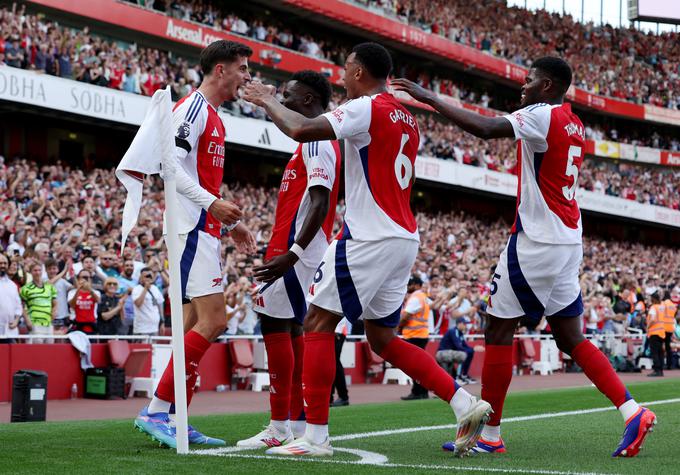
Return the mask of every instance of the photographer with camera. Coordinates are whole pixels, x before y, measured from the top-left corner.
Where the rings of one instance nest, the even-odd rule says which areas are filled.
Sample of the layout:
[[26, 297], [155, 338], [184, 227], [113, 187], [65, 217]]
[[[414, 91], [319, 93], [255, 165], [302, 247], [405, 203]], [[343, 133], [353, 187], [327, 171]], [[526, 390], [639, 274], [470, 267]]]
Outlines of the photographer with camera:
[[131, 295], [134, 303], [134, 311], [133, 334], [138, 335], [155, 336], [159, 334], [159, 330], [164, 302], [164, 298], [160, 290], [154, 284], [156, 278], [152, 269], [147, 266], [141, 270], [139, 284], [133, 288]]

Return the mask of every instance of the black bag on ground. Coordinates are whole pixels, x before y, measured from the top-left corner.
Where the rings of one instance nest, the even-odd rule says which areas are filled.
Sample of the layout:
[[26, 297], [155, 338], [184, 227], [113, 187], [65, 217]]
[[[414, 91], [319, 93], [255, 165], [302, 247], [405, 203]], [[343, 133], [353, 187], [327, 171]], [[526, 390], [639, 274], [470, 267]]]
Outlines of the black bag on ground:
[[99, 368], [88, 368], [85, 373], [84, 396], [86, 398], [102, 399], [121, 398], [125, 398], [125, 372], [123, 368], [111, 367], [103, 367]]
[[12, 400], [11, 409], [11, 422], [45, 421], [46, 417], [47, 385], [48, 374], [42, 371], [30, 370], [19, 370], [13, 376]]

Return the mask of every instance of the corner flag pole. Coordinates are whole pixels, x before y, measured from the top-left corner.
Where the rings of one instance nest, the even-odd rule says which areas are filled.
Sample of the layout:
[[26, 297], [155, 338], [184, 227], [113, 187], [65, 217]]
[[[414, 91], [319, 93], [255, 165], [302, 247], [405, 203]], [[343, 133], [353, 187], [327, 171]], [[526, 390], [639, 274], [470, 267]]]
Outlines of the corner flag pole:
[[[189, 450], [188, 439], [188, 424], [185, 363], [184, 344], [184, 328], [181, 292], [180, 253], [181, 245], [179, 239], [176, 219], [178, 207], [176, 192], [175, 160], [174, 156], [175, 152], [172, 141], [161, 140], [161, 148], [165, 203], [166, 204], [165, 217], [166, 223], [169, 272], [169, 293], [171, 312], [172, 346], [175, 396], [177, 454], [188, 454]], [[161, 114], [161, 130], [165, 133], [172, 133], [173, 129], [171, 115], [172, 108], [169, 93], [165, 100], [164, 108], [168, 112]]]

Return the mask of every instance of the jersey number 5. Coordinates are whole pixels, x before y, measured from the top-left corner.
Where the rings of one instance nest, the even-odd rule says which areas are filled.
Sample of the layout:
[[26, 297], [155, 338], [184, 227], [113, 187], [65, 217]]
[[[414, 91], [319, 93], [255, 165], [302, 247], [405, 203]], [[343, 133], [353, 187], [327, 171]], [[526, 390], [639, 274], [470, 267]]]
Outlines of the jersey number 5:
[[413, 176], [413, 165], [408, 157], [403, 152], [404, 147], [409, 139], [409, 135], [404, 133], [401, 138], [401, 143], [400, 148], [395, 160], [394, 169], [396, 178], [402, 190], [406, 189], [408, 187]]
[[581, 147], [572, 145], [569, 149], [568, 154], [568, 159], [565, 172], [567, 177], [573, 177], [573, 186], [563, 186], [562, 191], [565, 198], [570, 201], [574, 199], [576, 191], [579, 171], [578, 167], [573, 163], [575, 159], [581, 156]]

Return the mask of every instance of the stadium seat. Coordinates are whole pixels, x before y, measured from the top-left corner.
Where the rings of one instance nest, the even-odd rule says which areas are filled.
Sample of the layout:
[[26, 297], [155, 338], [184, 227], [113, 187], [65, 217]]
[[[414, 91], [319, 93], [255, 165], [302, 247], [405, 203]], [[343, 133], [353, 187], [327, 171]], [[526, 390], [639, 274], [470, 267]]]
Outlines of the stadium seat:
[[254, 372], [249, 375], [248, 381], [252, 391], [260, 392], [266, 389], [269, 389], [270, 382], [269, 373], [267, 372]]
[[383, 358], [382, 358], [374, 352], [372, 350], [368, 342], [362, 342], [363, 350], [366, 366], [366, 382], [368, 383], [372, 382], [372, 379], [385, 370], [385, 363]]
[[229, 352], [232, 364], [232, 381], [235, 379], [242, 381], [247, 381], [252, 369], [254, 363], [253, 352], [250, 342], [246, 340], [235, 340], [228, 343]]
[[107, 344], [112, 365], [120, 368], [124, 368], [125, 372], [126, 384], [130, 386], [127, 392], [127, 397], [133, 397], [136, 391], [145, 392], [148, 398], [153, 397], [153, 378], [142, 376], [141, 375], [146, 364], [151, 355], [151, 348], [140, 348], [130, 349], [128, 341], [122, 340], [109, 340]]
[[531, 364], [531, 370], [533, 374], [538, 373], [541, 375], [548, 375], [553, 373], [550, 362], [548, 361], [536, 361]]
[[408, 385], [412, 384], [412, 379], [401, 370], [402, 369], [392, 367], [385, 369], [382, 384], [388, 384], [392, 381], [396, 381], [400, 385]]

